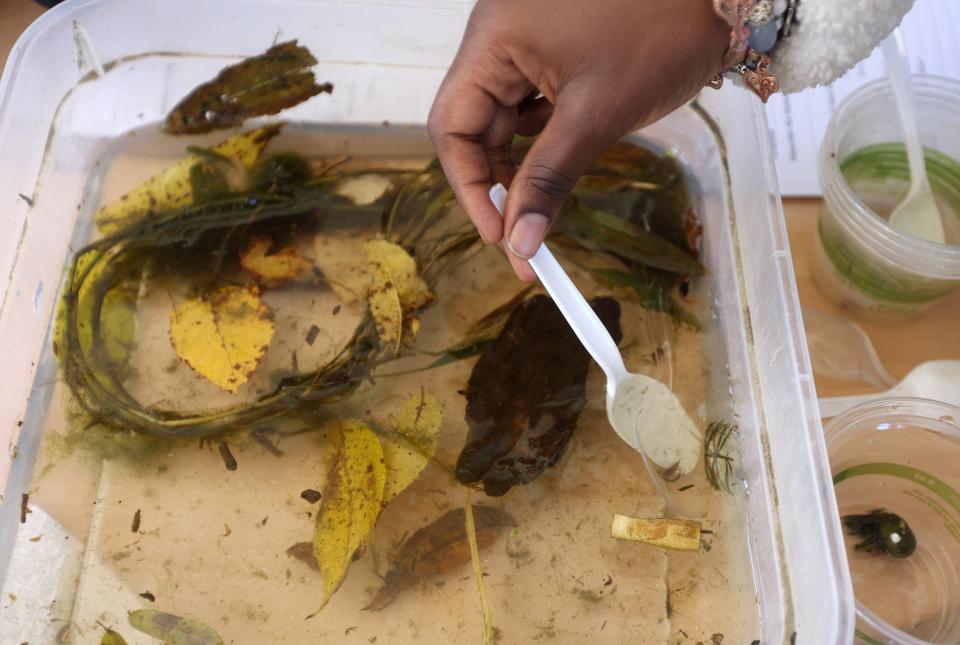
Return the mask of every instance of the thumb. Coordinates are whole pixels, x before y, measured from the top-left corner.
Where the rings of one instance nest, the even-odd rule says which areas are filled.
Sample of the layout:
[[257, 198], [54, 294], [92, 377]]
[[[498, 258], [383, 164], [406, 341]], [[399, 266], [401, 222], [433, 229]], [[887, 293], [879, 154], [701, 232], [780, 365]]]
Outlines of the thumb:
[[534, 255], [543, 241], [560, 208], [593, 158], [610, 143], [596, 128], [589, 127], [590, 118], [572, 106], [558, 105], [542, 133], [527, 154], [511, 184], [507, 201], [504, 231], [507, 249], [518, 258], [528, 259]]

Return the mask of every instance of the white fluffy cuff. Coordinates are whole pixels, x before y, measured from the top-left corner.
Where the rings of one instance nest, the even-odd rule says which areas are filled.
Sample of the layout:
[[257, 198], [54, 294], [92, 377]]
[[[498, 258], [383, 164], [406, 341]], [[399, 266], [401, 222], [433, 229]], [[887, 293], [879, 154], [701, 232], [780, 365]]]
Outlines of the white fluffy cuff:
[[830, 83], [863, 59], [896, 27], [913, 4], [914, 0], [800, 0], [789, 37], [778, 44], [772, 55], [771, 71], [777, 79], [783, 92], [795, 92], [809, 87]]

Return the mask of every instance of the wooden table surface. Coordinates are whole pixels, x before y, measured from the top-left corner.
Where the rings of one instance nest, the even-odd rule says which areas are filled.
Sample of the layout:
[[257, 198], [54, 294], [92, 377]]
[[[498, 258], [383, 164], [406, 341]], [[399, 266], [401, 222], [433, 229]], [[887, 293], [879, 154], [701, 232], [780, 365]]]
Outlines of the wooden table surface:
[[[955, 293], [917, 319], [891, 325], [875, 324], [859, 319], [827, 302], [811, 280], [811, 252], [821, 200], [814, 199], [786, 199], [784, 205], [801, 304], [852, 318], [864, 328], [874, 343], [881, 359], [892, 375], [899, 379], [908, 373], [916, 364], [928, 360], [942, 358], [960, 359], [960, 293]], [[31, 0], [0, 0], [0, 66], [5, 61], [7, 53], [23, 29], [44, 10]], [[870, 387], [863, 383], [831, 380], [817, 377], [817, 387], [819, 396], [832, 396], [870, 391]]]

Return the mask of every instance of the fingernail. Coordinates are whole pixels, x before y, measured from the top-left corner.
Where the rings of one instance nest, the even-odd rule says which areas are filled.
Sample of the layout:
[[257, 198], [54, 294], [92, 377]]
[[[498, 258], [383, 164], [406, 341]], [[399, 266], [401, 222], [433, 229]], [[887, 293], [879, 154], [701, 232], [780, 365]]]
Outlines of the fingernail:
[[508, 242], [508, 248], [515, 255], [524, 259], [530, 259], [535, 255], [543, 241], [549, 227], [549, 220], [541, 214], [535, 213], [528, 213], [521, 216], [514, 226]]

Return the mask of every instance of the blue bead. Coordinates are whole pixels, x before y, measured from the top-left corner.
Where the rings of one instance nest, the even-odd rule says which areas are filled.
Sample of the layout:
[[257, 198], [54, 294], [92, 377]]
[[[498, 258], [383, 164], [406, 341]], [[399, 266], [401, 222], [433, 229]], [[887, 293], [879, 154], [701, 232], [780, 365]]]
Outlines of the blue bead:
[[758, 52], [763, 53], [770, 51], [777, 42], [778, 32], [778, 28], [775, 19], [752, 29], [748, 42], [750, 48]]

